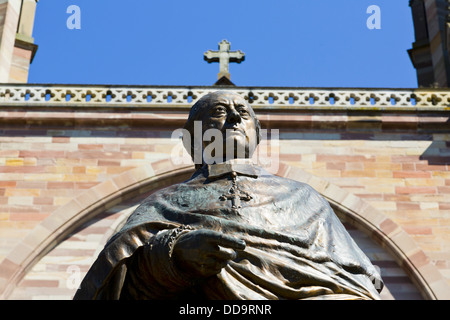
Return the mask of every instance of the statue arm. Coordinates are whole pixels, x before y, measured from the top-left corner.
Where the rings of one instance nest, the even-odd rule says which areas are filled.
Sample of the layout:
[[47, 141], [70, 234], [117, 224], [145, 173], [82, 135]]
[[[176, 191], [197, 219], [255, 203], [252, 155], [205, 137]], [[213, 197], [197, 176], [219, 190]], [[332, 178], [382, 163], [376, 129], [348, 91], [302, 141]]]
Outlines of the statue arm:
[[[168, 299], [177, 297], [185, 290], [199, 284], [206, 279], [219, 273], [237, 254], [235, 250], [244, 250], [246, 245], [244, 241], [235, 237], [215, 231], [204, 229], [194, 230], [187, 227], [164, 230], [157, 233], [148, 244], [140, 247], [136, 251], [127, 263], [127, 275], [122, 289], [121, 298], [126, 299]], [[183, 266], [182, 270], [179, 266]]]
[[147, 244], [138, 248], [131, 258], [127, 262], [127, 273], [122, 290], [121, 299], [170, 299], [178, 296], [183, 290], [195, 285], [174, 263], [172, 258], [173, 246], [176, 240], [182, 235], [190, 231], [184, 227], [173, 229], [169, 229], [158, 232]]

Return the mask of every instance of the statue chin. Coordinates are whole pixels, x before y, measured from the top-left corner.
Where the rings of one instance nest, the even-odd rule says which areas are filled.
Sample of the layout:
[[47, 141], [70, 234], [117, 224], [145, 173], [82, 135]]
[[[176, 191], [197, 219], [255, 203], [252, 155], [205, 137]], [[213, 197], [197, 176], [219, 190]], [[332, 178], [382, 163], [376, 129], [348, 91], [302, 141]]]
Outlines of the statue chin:
[[[203, 164], [216, 164], [235, 159], [251, 159], [255, 150], [256, 150], [256, 145], [250, 146], [245, 135], [241, 134], [235, 134], [229, 136], [223, 140], [223, 144], [218, 146], [214, 144], [206, 145], [203, 150]], [[220, 154], [216, 150], [221, 150]]]

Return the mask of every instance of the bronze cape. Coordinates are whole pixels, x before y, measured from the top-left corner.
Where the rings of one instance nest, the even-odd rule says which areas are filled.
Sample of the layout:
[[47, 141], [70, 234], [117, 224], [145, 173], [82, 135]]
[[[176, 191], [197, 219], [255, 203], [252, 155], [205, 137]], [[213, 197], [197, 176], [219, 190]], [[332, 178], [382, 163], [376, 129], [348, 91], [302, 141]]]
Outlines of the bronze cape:
[[[382, 283], [380, 276], [365, 254], [361, 251], [347, 232], [325, 199], [307, 184], [272, 175], [259, 167], [247, 164], [233, 165], [220, 164], [201, 167], [188, 181], [168, 187], [153, 194], [144, 201], [129, 218], [124, 227], [111, 238], [85, 277], [73, 299], [308, 299], [379, 299]], [[179, 235], [200, 228], [211, 229], [238, 237], [246, 241], [246, 248], [217, 275], [206, 279], [192, 279], [184, 273], [182, 266], [176, 266], [171, 259], [172, 245]], [[236, 184], [240, 191], [250, 196], [240, 202], [241, 208], [232, 208], [232, 201], [222, 195], [229, 193], [232, 183], [230, 172], [236, 173]]]

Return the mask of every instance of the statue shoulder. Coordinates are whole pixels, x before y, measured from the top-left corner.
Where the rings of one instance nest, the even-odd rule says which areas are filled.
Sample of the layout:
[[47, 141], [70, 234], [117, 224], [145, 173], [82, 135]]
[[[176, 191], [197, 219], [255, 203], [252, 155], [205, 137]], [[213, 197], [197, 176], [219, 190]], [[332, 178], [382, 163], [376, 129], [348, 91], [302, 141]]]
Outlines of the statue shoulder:
[[192, 189], [193, 186], [199, 186], [205, 178], [201, 175], [195, 175], [188, 179], [188, 180], [171, 185], [155, 191], [143, 200], [131, 214], [127, 220], [121, 231], [125, 231], [130, 228], [146, 222], [150, 220], [157, 221], [162, 220], [161, 211], [165, 211], [166, 208], [171, 208], [178, 202], [177, 199], [184, 196], [189, 193], [188, 190]]
[[295, 180], [288, 178], [272, 174], [262, 169], [262, 171], [260, 171], [260, 176], [261, 178], [275, 181], [279, 184], [282, 185], [290, 185], [292, 189], [299, 190], [309, 191], [315, 194], [319, 194], [313, 187], [306, 183], [301, 181]]
[[[321, 204], [327, 207], [330, 206], [328, 202], [322, 194], [318, 192], [315, 188], [308, 184], [308, 183], [283, 177], [274, 175], [270, 178], [277, 182], [276, 183], [280, 185], [287, 186], [290, 192], [297, 197], [302, 198], [302, 201], [312, 201], [318, 203], [316, 204]], [[270, 176], [265, 176], [268, 178]]]

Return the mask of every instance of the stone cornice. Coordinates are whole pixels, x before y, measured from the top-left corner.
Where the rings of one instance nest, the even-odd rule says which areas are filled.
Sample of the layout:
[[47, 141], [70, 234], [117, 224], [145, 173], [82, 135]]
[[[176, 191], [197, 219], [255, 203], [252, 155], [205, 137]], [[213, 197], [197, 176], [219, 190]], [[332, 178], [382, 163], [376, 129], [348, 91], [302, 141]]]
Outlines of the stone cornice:
[[218, 90], [234, 91], [245, 97], [251, 104], [264, 128], [286, 130], [293, 129], [332, 130], [341, 129], [356, 130], [360, 132], [374, 132], [382, 130], [400, 130], [427, 133], [448, 132], [450, 128], [450, 90], [424, 89], [331, 88], [220, 87], [216, 86], [200, 87], [166, 86], [109, 86], [87, 85], [56, 85], [0, 84], [0, 124], [3, 128], [38, 127], [48, 126], [69, 127], [79, 126], [90, 127], [105, 127], [126, 126], [131, 128], [144, 127], [160, 130], [172, 130], [183, 127], [191, 107], [203, 94]]
[[184, 110], [188, 108], [206, 93], [218, 90], [233, 91], [243, 95], [251, 104], [256, 111], [284, 112], [307, 111], [371, 111], [394, 112], [446, 112], [450, 111], [450, 90], [446, 89], [421, 88], [417, 89], [350, 88], [312, 88], [278, 87], [247, 87], [193, 86], [132, 86], [98, 85], [22, 84], [0, 84], [0, 108], [12, 107], [41, 108], [68, 108], [87, 109], [91, 110], [109, 108], [129, 110], [141, 109], [148, 110]]

